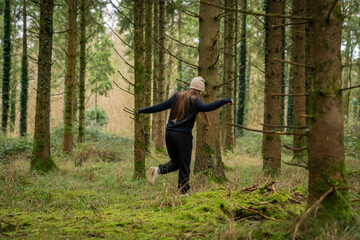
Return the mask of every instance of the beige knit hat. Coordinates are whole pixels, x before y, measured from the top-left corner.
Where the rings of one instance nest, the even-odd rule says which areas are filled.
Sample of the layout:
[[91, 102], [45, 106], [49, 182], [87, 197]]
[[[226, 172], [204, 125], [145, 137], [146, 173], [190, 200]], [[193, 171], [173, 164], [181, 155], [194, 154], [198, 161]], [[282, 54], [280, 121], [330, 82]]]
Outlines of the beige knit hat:
[[197, 76], [199, 77], [196, 77], [191, 81], [190, 88], [192, 88], [203, 92], [205, 89], [205, 81], [201, 76]]

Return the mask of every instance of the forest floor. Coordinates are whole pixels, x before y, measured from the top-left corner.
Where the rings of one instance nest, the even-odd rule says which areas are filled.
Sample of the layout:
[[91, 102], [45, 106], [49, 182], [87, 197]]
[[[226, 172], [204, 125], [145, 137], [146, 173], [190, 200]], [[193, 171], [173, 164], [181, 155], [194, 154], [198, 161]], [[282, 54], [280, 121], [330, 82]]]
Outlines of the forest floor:
[[[180, 197], [177, 191], [177, 174], [173, 173], [159, 176], [154, 185], [150, 186], [143, 180], [133, 180], [132, 140], [105, 134], [98, 131], [88, 131], [86, 144], [77, 147], [73, 155], [69, 156], [61, 154], [61, 128], [52, 133], [52, 156], [60, 170], [41, 175], [29, 171], [31, 147], [31, 139], [7, 141], [4, 147], [4, 136], [0, 141], [0, 198], [0, 239], [84, 239], [88, 238], [125, 239], [292, 239], [293, 227], [306, 207], [307, 185], [307, 170], [283, 164], [281, 175], [271, 179], [262, 175], [261, 142], [261, 134], [248, 134], [238, 139], [235, 153], [224, 153], [223, 160], [228, 181], [220, 184], [201, 174], [191, 177], [191, 189], [189, 197]], [[360, 239], [360, 224], [356, 223], [342, 232], [333, 226], [323, 229], [319, 239]], [[360, 189], [360, 161], [354, 157], [347, 157], [347, 164], [349, 185], [355, 189]], [[157, 153], [148, 156], [146, 162], [147, 167], [166, 162], [168, 158], [165, 154]], [[360, 203], [351, 201], [354, 217], [359, 220], [360, 210]], [[360, 192], [350, 191], [350, 199], [358, 199]], [[291, 162], [290, 152], [284, 152], [283, 161]], [[307, 235], [302, 235], [300, 239], [310, 239]], [[290, 137], [283, 140], [290, 141]]]

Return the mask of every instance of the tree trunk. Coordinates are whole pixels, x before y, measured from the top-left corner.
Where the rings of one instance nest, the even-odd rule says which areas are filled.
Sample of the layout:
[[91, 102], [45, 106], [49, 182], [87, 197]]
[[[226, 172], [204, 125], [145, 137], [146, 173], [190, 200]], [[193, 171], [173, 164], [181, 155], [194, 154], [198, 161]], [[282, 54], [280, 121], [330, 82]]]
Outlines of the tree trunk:
[[[135, 72], [134, 70], [135, 85], [134, 89], [135, 95], [135, 103], [134, 103], [136, 110], [144, 106], [144, 92], [145, 88], [144, 83], [144, 46], [143, 23], [143, 0], [135, 0], [133, 5], [134, 17], [134, 54]], [[146, 147], [145, 143], [144, 114], [135, 116], [134, 149], [134, 178], [145, 178], [145, 155]]]
[[11, 78], [12, 78], [10, 86], [11, 91], [10, 94], [10, 115], [9, 130], [10, 132], [14, 132], [15, 128], [16, 114], [16, 106], [17, 86], [18, 83], [17, 78], [17, 66], [16, 68], [17, 63], [16, 54], [17, 56], [16, 49], [16, 19], [16, 7], [14, 7], [14, 10], [12, 16], [12, 24], [13, 22], [12, 31], [12, 40], [13, 44], [12, 51], [13, 58], [12, 65], [12, 74]]
[[[342, 105], [341, 82], [341, 73], [342, 69], [341, 54], [341, 29], [342, 19], [340, 1], [335, 2], [331, 0], [316, 1], [314, 0], [310, 2], [310, 15], [313, 19], [310, 29], [313, 36], [310, 47], [310, 59], [313, 67], [312, 72], [313, 91], [311, 92], [310, 125], [308, 153], [309, 155], [309, 194], [308, 203], [311, 204], [322, 196], [330, 189], [337, 187], [322, 202], [322, 207], [317, 210], [317, 217], [312, 219], [322, 224], [329, 224], [337, 221], [350, 219], [349, 199], [345, 174], [344, 138]], [[311, 229], [320, 229], [317, 227]]]
[[[282, 18], [278, 17], [265, 17], [266, 21], [266, 27], [265, 52], [266, 50], [265, 59], [265, 88], [264, 111], [264, 130], [268, 131], [273, 129], [267, 126], [274, 125], [280, 125], [281, 121], [281, 96], [274, 96], [275, 94], [279, 95], [281, 92], [282, 62], [273, 60], [282, 58], [282, 32], [281, 28], [273, 28], [272, 25], [278, 25], [282, 23]], [[263, 170], [270, 174], [280, 171], [281, 165], [281, 160], [280, 137], [281, 136], [263, 133]], [[282, 15], [282, 0], [266, 0], [265, 5], [266, 12], [270, 14], [275, 14]]]
[[[281, 94], [285, 94], [286, 80], [286, 74], [287, 64], [284, 62], [282, 62], [282, 67], [281, 72], [282, 70], [281, 83]], [[280, 124], [281, 126], [285, 125], [285, 96], [281, 96], [281, 120]], [[286, 28], [284, 27], [282, 27], [282, 46], [286, 46]], [[282, 1], [282, 14], [286, 15], [286, 6], [285, 1], [286, 0]], [[281, 52], [282, 52], [282, 56], [281, 58], [282, 60], [286, 60], [286, 51], [284, 47], [282, 47]], [[284, 24], [286, 23], [285, 18], [282, 18], [282, 24]], [[282, 129], [281, 127], [281, 131], [284, 131], [283, 127]]]
[[53, 29], [53, 14], [54, 0], [41, 0], [40, 5], [40, 24], [39, 43], [38, 66], [38, 76], [37, 87], [36, 106], [34, 140], [32, 159], [31, 162], [31, 169], [37, 170], [39, 172], [46, 172], [57, 167], [51, 158], [50, 149], [50, 104], [51, 82], [52, 51]]
[[[305, 95], [306, 91], [305, 86], [305, 68], [293, 65], [292, 64], [293, 82], [293, 89], [295, 94], [305, 94], [302, 96], [298, 96], [294, 97], [294, 126], [306, 126], [306, 120], [302, 115], [306, 114]], [[292, 61], [300, 64], [305, 65], [305, 24], [292, 25], [292, 40], [294, 44], [292, 49], [291, 60]], [[305, 16], [305, 2], [301, 1], [293, 0], [292, 2], [293, 16]], [[306, 136], [293, 135], [293, 144], [294, 148], [302, 148], [306, 147]], [[298, 151], [294, 151], [294, 158], [299, 161], [305, 157], [305, 153]], [[298, 132], [300, 131], [294, 128], [294, 132]], [[298, 20], [292, 20], [295, 22]]]
[[[158, 71], [158, 48], [159, 50], [158, 44], [154, 44], [153, 53], [153, 90], [152, 94], [153, 98], [152, 101], [152, 105], [154, 105], [158, 103], [157, 96], [157, 83], [158, 79], [157, 75]], [[159, 20], [159, 1], [154, 1], [154, 17], [153, 15], [154, 20], [154, 24], [153, 39], [158, 42], [159, 26], [158, 24]], [[152, 140], [154, 141], [159, 138], [155, 135], [158, 135], [157, 128], [157, 124], [159, 115], [156, 113], [152, 115]]]
[[[216, 7], [200, 2], [199, 31], [199, 75], [205, 79], [206, 83], [206, 89], [204, 93], [204, 101], [208, 103], [219, 99], [219, 87], [220, 83], [218, 77], [219, 53], [220, 9]], [[197, 126], [196, 155], [195, 159], [194, 172], [197, 173], [204, 170], [210, 173], [215, 171], [216, 177], [220, 180], [226, 178], [223, 170], [221, 154], [219, 120], [219, 111], [217, 110], [208, 113], [210, 125], [201, 117], [197, 122]], [[212, 0], [210, 3], [220, 6], [222, 2], [219, 0]]]
[[27, 132], [27, 114], [28, 92], [28, 71], [27, 50], [27, 29], [26, 0], [23, 0], [23, 37], [22, 48], [23, 46], [22, 52], [21, 73], [21, 86], [20, 107], [20, 136], [26, 136]]
[[81, 0], [80, 11], [80, 65], [79, 88], [79, 123], [78, 142], [82, 144], [85, 140], [85, 85], [86, 63], [86, 17], [85, 0]]
[[3, 67], [2, 90], [2, 131], [6, 135], [9, 112], [9, 101], [10, 83], [11, 61], [11, 15], [10, 0], [4, 0], [4, 11], [3, 15], [4, 19], [3, 42]]
[[[145, 106], [151, 106], [151, 88], [152, 80], [151, 82], [152, 74], [152, 19], [152, 12], [153, 0], [145, 0], [145, 85], [144, 100]], [[150, 132], [151, 114], [145, 114], [144, 116], [145, 142], [146, 151], [150, 152]]]
[[[246, 62], [247, 56], [247, 42], [246, 37], [247, 39], [246, 26], [246, 19], [247, 15], [246, 14], [242, 14], [241, 21], [241, 33], [240, 37], [241, 41], [240, 44], [239, 65], [240, 63], [239, 69], [239, 73], [238, 104], [238, 109], [237, 124], [244, 125], [245, 108], [246, 90], [246, 71], [247, 66]], [[246, 12], [247, 6], [247, 0], [242, 0], [242, 7]], [[239, 129], [239, 134], [242, 135], [243, 133], [243, 129]]]
[[68, 9], [69, 13], [68, 28], [69, 29], [68, 36], [68, 45], [67, 56], [68, 60], [67, 71], [66, 94], [65, 100], [64, 123], [63, 148], [63, 152], [68, 153], [72, 153], [73, 149], [73, 129], [74, 113], [73, 109], [74, 107], [75, 85], [76, 59], [76, 39], [77, 27], [76, 23], [77, 13], [77, 1], [68, 0]]
[[[158, 63], [157, 68], [158, 68], [156, 89], [157, 95], [157, 103], [163, 102], [165, 99], [165, 60], [164, 62], [165, 56], [165, 52], [164, 48], [160, 47], [158, 50], [158, 55], [157, 59]], [[155, 131], [158, 133], [153, 137], [155, 137], [154, 142], [156, 150], [165, 151], [165, 111], [158, 113]], [[158, 43], [165, 48], [165, 26], [166, 8], [166, 4], [165, 0], [159, 0], [159, 19], [158, 26], [159, 28]]]
[[[229, 97], [233, 98], [234, 92], [234, 62], [235, 44], [234, 39], [235, 31], [234, 27], [235, 21], [235, 15], [234, 11], [227, 11], [225, 14], [225, 22], [224, 26], [225, 30], [224, 37], [224, 43], [225, 47], [224, 52], [224, 73], [223, 82], [227, 83], [224, 87], [225, 97]], [[234, 123], [234, 113], [232, 104], [227, 104], [225, 107], [225, 120], [223, 125], [224, 129], [225, 145], [225, 149], [232, 151], [234, 150], [235, 143], [234, 128], [229, 125]], [[234, 0], [225, 0], [225, 7], [234, 7]]]

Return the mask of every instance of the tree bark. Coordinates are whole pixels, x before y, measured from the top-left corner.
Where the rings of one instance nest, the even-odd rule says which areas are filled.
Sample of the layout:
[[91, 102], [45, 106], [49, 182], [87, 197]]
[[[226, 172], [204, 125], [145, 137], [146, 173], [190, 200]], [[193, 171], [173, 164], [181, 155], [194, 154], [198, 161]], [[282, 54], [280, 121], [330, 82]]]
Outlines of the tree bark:
[[72, 0], [68, 0], [68, 9], [69, 13], [68, 28], [69, 29], [68, 36], [68, 42], [67, 59], [68, 57], [67, 66], [67, 70], [66, 93], [65, 99], [64, 122], [63, 149], [63, 152], [68, 153], [72, 153], [73, 149], [73, 129], [74, 113], [73, 109], [74, 107], [75, 85], [76, 59], [76, 39], [77, 27], [76, 23], [77, 13], [77, 1]]
[[[281, 24], [283, 18], [270, 16], [272, 17], [265, 17], [267, 26], [265, 27], [266, 31], [265, 48], [266, 53], [265, 56], [265, 87], [264, 110], [264, 131], [273, 130], [266, 125], [280, 125], [281, 121], [281, 96], [274, 96], [274, 94], [281, 94], [282, 63], [278, 61], [274, 61], [273, 59], [282, 59], [282, 32], [281, 28], [274, 28], [273, 25]], [[267, 173], [272, 174], [280, 171], [281, 165], [281, 144], [279, 135], [272, 135], [264, 133], [263, 136], [263, 170]], [[267, 13], [272, 14], [282, 14], [282, 0], [266, 0], [265, 7], [267, 9]]]
[[[206, 83], [206, 89], [204, 93], [204, 101], [208, 103], [219, 99], [219, 87], [220, 83], [218, 77], [219, 54], [220, 9], [216, 7], [200, 2], [199, 27], [199, 75], [205, 79]], [[197, 126], [196, 155], [195, 159], [194, 172], [197, 173], [201, 171], [214, 172], [219, 180], [226, 178], [223, 170], [222, 163], [220, 142], [219, 111], [217, 110], [208, 113], [210, 125], [201, 117], [197, 122]], [[220, 7], [221, 1], [219, 0], [213, 0], [209, 2]]]
[[[152, 80], [151, 82], [152, 74], [152, 19], [152, 12], [153, 0], [145, 0], [145, 83], [144, 102], [146, 106], [151, 106], [151, 92]], [[148, 152], [150, 151], [150, 132], [151, 114], [146, 114], [144, 115], [145, 141], [145, 145]]]
[[[225, 16], [225, 21], [224, 26], [225, 30], [224, 37], [224, 43], [225, 47], [224, 52], [224, 72], [223, 83], [230, 82], [224, 85], [225, 91], [225, 97], [229, 97], [233, 98], [234, 92], [234, 81], [228, 82], [234, 79], [234, 62], [235, 44], [234, 40], [235, 30], [234, 26], [235, 22], [235, 15], [234, 11], [226, 11]], [[226, 150], [233, 151], [235, 144], [234, 128], [228, 125], [234, 123], [234, 106], [231, 104], [227, 104], [225, 107], [225, 122], [223, 126], [225, 135], [224, 134], [225, 140], [224, 144]], [[234, 0], [225, 0], [225, 7], [234, 7]]]
[[10, 96], [9, 98], [10, 87], [10, 83], [11, 61], [11, 13], [10, 0], [4, 0], [4, 13], [3, 17], [4, 21], [3, 38], [3, 67], [2, 90], [2, 130], [4, 134], [6, 134], [9, 114], [9, 104]]
[[35, 129], [34, 134], [34, 140], [31, 164], [31, 169], [41, 172], [47, 172], [57, 167], [51, 158], [50, 149], [50, 103], [51, 81], [52, 51], [53, 29], [53, 14], [54, 0], [41, 0], [40, 5], [40, 24], [39, 43], [38, 66], [37, 94], [36, 99]]
[[[156, 90], [157, 95], [156, 100], [157, 98], [157, 103], [163, 102], [165, 99], [165, 86], [166, 88], [165, 79], [165, 52], [164, 48], [160, 47], [158, 50], [158, 55], [157, 59], [158, 63], [157, 68], [158, 68]], [[153, 136], [155, 137], [154, 142], [156, 150], [165, 151], [165, 112], [163, 111], [158, 113], [157, 114], [156, 130], [157, 134]], [[160, 45], [165, 47], [165, 28], [166, 6], [166, 0], [159, 0], [159, 20], [158, 24], [159, 30], [158, 41]]]
[[23, 46], [22, 52], [21, 73], [21, 86], [20, 107], [20, 136], [26, 136], [27, 132], [27, 114], [28, 92], [28, 70], [27, 49], [27, 23], [26, 4], [26, 0], [23, 0], [23, 37], [22, 48]]
[[324, 224], [329, 224], [339, 220], [345, 220], [350, 219], [350, 214], [348, 193], [345, 173], [344, 138], [342, 103], [341, 84], [341, 73], [342, 69], [341, 54], [341, 26], [342, 22], [341, 7], [341, 1], [337, 1], [335, 6], [333, 0], [326, 0], [320, 1], [312, 0], [310, 3], [310, 14], [313, 18], [313, 22], [310, 27], [310, 31], [313, 35], [311, 40], [310, 51], [310, 59], [313, 67], [312, 74], [313, 90], [310, 95], [311, 103], [310, 113], [312, 117], [310, 120], [309, 144], [308, 148], [309, 160], [309, 196], [308, 200], [309, 206], [331, 188], [337, 188], [325, 198], [322, 203], [322, 207], [317, 210], [317, 216], [314, 220]]
[[[302, 115], [306, 113], [305, 95], [306, 91], [305, 86], [305, 74], [306, 69], [295, 65], [291, 65], [293, 76], [293, 89], [295, 94], [304, 94], [304, 96], [298, 96], [294, 97], [294, 126], [306, 126], [306, 120]], [[291, 61], [294, 62], [305, 65], [305, 24], [299, 24], [297, 25], [293, 25], [291, 29], [292, 31], [292, 39], [294, 43], [291, 56]], [[292, 3], [292, 9], [293, 15], [300, 16], [305, 16], [305, 2], [293, 0]], [[293, 140], [293, 147], [298, 149], [306, 147], [306, 137], [302, 136], [294, 135]], [[294, 158], [299, 161], [302, 160], [305, 156], [304, 152], [298, 151], [294, 151]], [[300, 130], [293, 129], [295, 132], [299, 132]], [[292, 20], [296, 22], [300, 20]]]
[[80, 11], [80, 65], [79, 88], [79, 123], [78, 142], [82, 144], [85, 140], [85, 85], [86, 63], [86, 17], [85, 0], [81, 0]]
[[[135, 69], [134, 73], [135, 83], [134, 92], [135, 100], [134, 104], [136, 109], [143, 107], [144, 103], [144, 50], [143, 18], [143, 0], [135, 0], [133, 5], [134, 17], [134, 65]], [[145, 136], [144, 121], [143, 114], [139, 115], [135, 115], [134, 150], [134, 178], [145, 178], [145, 153], [146, 149], [145, 140]]]
[[[246, 88], [246, 74], [247, 66], [246, 62], [247, 56], [247, 42], [246, 37], [247, 39], [246, 26], [246, 20], [247, 14], [242, 14], [241, 21], [241, 34], [240, 38], [241, 40], [240, 45], [239, 64], [240, 62], [239, 70], [239, 74], [238, 105], [238, 109], [237, 124], [244, 125], [245, 111]], [[242, 0], [242, 7], [246, 12], [247, 6], [247, 0]], [[238, 129], [240, 135], [244, 134], [242, 129]]]

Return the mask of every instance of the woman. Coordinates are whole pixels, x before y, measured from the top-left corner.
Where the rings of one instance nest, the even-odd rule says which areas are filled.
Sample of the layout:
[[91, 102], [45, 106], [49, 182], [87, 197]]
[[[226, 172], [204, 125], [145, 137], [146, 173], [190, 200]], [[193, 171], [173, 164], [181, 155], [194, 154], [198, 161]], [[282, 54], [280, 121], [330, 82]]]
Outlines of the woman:
[[203, 114], [208, 123], [209, 123], [207, 116], [205, 112], [213, 111], [228, 103], [234, 103], [231, 98], [219, 100], [209, 104], [204, 104], [202, 100], [202, 94], [205, 89], [205, 81], [200, 75], [191, 81], [190, 88], [186, 91], [176, 93], [169, 99], [159, 104], [147, 108], [139, 109], [137, 114], [144, 113], [154, 113], [166, 110], [171, 108], [169, 119], [166, 128], [166, 138], [165, 136], [167, 150], [171, 160], [167, 163], [154, 167], [150, 167], [148, 171], [147, 178], [149, 183], [152, 184], [159, 174], [164, 174], [179, 170], [178, 187], [182, 195], [185, 195], [190, 188], [189, 184], [191, 156], [192, 150], [192, 131], [196, 117], [199, 112], [203, 112]]

